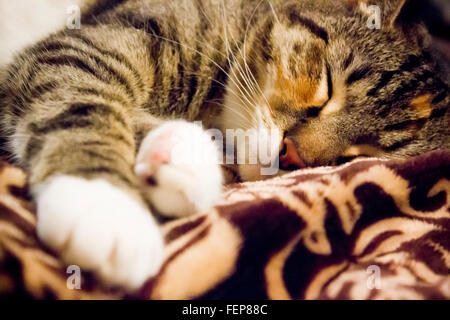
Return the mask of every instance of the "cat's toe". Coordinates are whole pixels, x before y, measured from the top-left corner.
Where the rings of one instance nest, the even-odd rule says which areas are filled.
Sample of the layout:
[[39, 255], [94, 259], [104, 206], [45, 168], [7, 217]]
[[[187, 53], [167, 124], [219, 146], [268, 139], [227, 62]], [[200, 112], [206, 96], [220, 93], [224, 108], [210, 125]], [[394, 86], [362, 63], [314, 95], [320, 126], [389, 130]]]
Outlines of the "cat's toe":
[[113, 286], [120, 286], [133, 291], [138, 288], [149, 278], [153, 276], [158, 272], [163, 261], [163, 239], [158, 226], [153, 218], [139, 199], [135, 198], [129, 193], [101, 179], [88, 181], [80, 178], [69, 176], [60, 176], [34, 188], [37, 203], [38, 217], [38, 234], [41, 240], [51, 248], [60, 253], [65, 263], [78, 265], [82, 270], [92, 271], [108, 285]]
[[171, 217], [181, 217], [204, 211], [210, 208], [221, 195], [222, 187], [222, 173], [218, 162], [219, 156], [217, 147], [206, 132], [200, 127], [194, 124], [183, 121], [170, 121], [155, 130], [151, 131], [143, 141], [137, 159], [135, 170], [141, 184], [141, 190], [152, 206], [162, 214]]

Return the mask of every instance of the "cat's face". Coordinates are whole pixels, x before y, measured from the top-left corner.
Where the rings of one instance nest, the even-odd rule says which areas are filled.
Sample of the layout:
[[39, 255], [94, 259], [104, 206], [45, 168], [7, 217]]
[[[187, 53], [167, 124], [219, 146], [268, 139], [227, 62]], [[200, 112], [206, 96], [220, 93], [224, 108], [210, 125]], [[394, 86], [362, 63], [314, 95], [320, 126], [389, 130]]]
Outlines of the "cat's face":
[[[277, 17], [269, 18], [250, 37], [251, 48], [245, 54], [246, 59], [236, 64], [226, 97], [223, 121], [225, 128], [252, 130], [240, 133], [250, 137], [237, 139], [237, 149], [240, 175], [247, 180], [265, 178], [261, 171], [262, 163], [252, 164], [250, 159], [257, 150], [254, 141], [259, 140], [269, 145], [273, 158], [286, 151], [286, 141], [293, 146], [303, 165], [307, 167], [338, 164], [354, 157], [385, 157], [400, 158], [436, 148], [445, 142], [439, 139], [431, 142], [426, 122], [434, 113], [435, 105], [448, 99], [446, 85], [434, 79], [427, 58], [420, 49], [422, 39], [408, 36], [394, 23], [399, 16], [402, 3], [397, 7], [380, 4], [381, 29], [368, 28], [368, 20], [372, 17], [365, 12], [366, 6], [357, 4], [351, 11], [346, 7], [340, 7], [329, 1], [322, 2], [294, 1], [277, 9]], [[448, 116], [441, 112], [443, 124], [448, 123]], [[266, 129], [275, 133], [271, 136], [266, 134]]]

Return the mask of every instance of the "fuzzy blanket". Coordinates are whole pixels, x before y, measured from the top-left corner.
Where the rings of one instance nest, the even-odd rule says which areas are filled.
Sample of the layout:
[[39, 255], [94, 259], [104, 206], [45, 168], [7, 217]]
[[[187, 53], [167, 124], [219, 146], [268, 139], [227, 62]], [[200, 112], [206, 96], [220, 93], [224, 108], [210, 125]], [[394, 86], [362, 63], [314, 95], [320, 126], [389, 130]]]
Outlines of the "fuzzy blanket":
[[132, 296], [126, 295], [121, 291], [103, 288], [92, 275], [83, 273], [80, 289], [73, 288], [70, 270], [40, 244], [35, 235], [36, 219], [33, 207], [27, 194], [26, 177], [22, 171], [4, 163], [0, 167], [0, 297], [17, 297], [67, 299], [115, 299], [130, 298], [153, 299], [187, 299], [192, 298], [217, 299], [450, 299], [450, 151], [437, 151], [406, 161], [361, 160], [338, 168], [321, 168], [298, 171], [283, 177], [263, 182], [240, 184], [229, 187], [222, 202], [209, 212], [184, 219], [172, 221], [164, 225], [167, 246], [166, 261], [159, 275], [149, 280], [141, 290]]

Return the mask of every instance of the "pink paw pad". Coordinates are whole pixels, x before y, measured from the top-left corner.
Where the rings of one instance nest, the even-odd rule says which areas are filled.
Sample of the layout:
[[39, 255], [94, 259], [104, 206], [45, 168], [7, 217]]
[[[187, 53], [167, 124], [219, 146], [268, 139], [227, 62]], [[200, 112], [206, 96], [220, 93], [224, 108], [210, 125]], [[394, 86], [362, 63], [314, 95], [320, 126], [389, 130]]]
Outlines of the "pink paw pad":
[[170, 152], [165, 150], [164, 151], [160, 151], [154, 152], [151, 156], [151, 161], [155, 163], [164, 164], [168, 164], [170, 161]]
[[161, 164], [165, 164], [169, 163], [171, 158], [170, 151], [173, 146], [173, 137], [174, 133], [173, 131], [169, 131], [161, 134], [156, 142], [153, 148], [153, 150], [158, 150], [156, 151], [151, 153], [150, 157], [150, 161], [154, 163]]

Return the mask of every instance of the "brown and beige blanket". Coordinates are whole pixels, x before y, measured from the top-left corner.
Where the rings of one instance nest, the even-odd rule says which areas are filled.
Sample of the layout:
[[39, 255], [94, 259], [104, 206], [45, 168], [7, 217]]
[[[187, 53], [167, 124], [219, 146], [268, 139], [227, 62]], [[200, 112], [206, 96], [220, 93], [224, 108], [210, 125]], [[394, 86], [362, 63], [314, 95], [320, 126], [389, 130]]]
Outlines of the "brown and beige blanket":
[[320, 168], [295, 172], [286, 176], [263, 182], [239, 184], [229, 187], [222, 202], [209, 212], [164, 224], [167, 246], [165, 263], [159, 275], [151, 280], [137, 293], [131, 296], [121, 291], [103, 288], [92, 275], [83, 273], [80, 290], [67, 285], [70, 273], [57, 257], [45, 249], [35, 237], [36, 217], [26, 189], [26, 177], [22, 171], [5, 163], [0, 167], [0, 297], [15, 297], [67, 299], [115, 299], [130, 298], [153, 299], [384, 299], [450, 299], [450, 151], [437, 151], [406, 161], [362, 160], [338, 168]]

